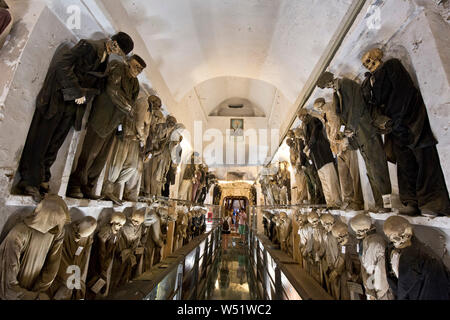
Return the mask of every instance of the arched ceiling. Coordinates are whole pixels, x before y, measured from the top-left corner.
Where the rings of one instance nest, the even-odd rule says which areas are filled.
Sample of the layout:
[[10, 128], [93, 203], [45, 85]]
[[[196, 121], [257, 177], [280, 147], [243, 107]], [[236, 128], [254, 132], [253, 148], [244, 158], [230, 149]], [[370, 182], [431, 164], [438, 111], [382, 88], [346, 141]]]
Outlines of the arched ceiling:
[[[220, 77], [208, 80], [196, 86], [195, 91], [202, 107], [207, 115], [220, 115], [215, 113], [230, 104], [238, 104], [240, 101], [246, 108], [254, 108], [255, 116], [269, 116], [273, 107], [274, 99], [277, 90], [272, 84], [259, 80], [236, 77]], [[237, 109], [235, 110], [229, 110], [231, 114], [220, 114], [223, 116], [227, 115], [234, 116], [238, 116], [242, 110]]]
[[293, 104], [306, 81], [352, 2], [351, 0], [335, 0], [331, 1], [315, 0], [172, 0], [123, 0], [122, 3], [130, 18], [130, 23], [134, 23], [157, 65], [162, 76], [175, 99], [179, 101], [191, 90], [201, 83], [219, 77], [237, 77], [261, 80], [271, 84], [282, 93]]

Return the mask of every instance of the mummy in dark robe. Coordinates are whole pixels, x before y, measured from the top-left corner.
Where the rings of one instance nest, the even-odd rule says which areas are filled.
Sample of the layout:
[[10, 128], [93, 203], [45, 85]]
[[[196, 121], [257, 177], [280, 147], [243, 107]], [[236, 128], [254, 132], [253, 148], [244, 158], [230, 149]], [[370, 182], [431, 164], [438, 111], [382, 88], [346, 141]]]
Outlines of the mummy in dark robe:
[[398, 59], [390, 59], [384, 63], [381, 61], [383, 54], [381, 50], [375, 49], [365, 54], [363, 58], [363, 64], [373, 73], [364, 81], [366, 94], [379, 113], [391, 119], [392, 123], [392, 128], [385, 138], [385, 146], [390, 161], [397, 164], [397, 170], [400, 198], [402, 202], [406, 207], [401, 209], [401, 214], [414, 215], [419, 215], [421, 210], [422, 215], [432, 216], [441, 215], [450, 215], [450, 201], [436, 146], [437, 141], [432, 132], [425, 105], [421, 93], [417, 88], [408, 72]]
[[387, 249], [386, 255], [388, 258], [386, 264], [389, 285], [397, 300], [450, 300], [450, 273], [439, 257], [414, 236], [412, 226], [406, 219], [399, 216], [393, 216], [387, 219], [383, 227], [384, 232], [391, 242]]
[[[86, 288], [86, 280], [90, 255], [93, 241], [93, 234], [97, 226], [97, 222], [95, 218], [87, 216], [66, 226], [64, 241], [62, 251], [62, 255], [58, 273], [49, 290], [52, 299], [57, 300], [81, 300], [85, 298]], [[79, 279], [73, 279], [77, 277]]]

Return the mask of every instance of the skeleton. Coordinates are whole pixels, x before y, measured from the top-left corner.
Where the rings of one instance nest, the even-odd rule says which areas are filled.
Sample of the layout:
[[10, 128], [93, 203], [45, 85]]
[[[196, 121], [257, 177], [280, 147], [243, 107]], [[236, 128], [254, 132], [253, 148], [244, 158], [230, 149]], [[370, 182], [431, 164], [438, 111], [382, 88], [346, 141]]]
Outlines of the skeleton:
[[323, 235], [323, 243], [326, 249], [325, 255], [322, 260], [322, 268], [324, 273], [325, 279], [325, 283], [328, 291], [331, 295], [336, 296], [335, 292], [339, 290], [339, 284], [331, 280], [335, 280], [333, 277], [330, 281], [330, 275], [336, 267], [338, 261], [339, 253], [338, 248], [338, 244], [336, 239], [331, 232], [332, 228], [335, 223], [334, 217], [329, 213], [323, 213], [320, 218], [321, 223], [325, 231]]
[[147, 210], [145, 216], [143, 233], [141, 239], [141, 243], [144, 247], [143, 262], [143, 272], [150, 270], [152, 266], [158, 263], [161, 256], [161, 250], [164, 245], [163, 236], [161, 230], [161, 218], [158, 213], [158, 209], [161, 203], [153, 203]]
[[311, 232], [308, 236], [309, 240], [307, 244], [307, 254], [308, 268], [311, 275], [321, 286], [325, 285], [324, 280], [324, 272], [322, 264], [322, 259], [325, 257], [326, 249], [323, 241], [324, 237], [325, 231], [321, 225], [319, 215], [314, 209], [313, 211], [309, 212], [307, 216], [308, 221], [311, 226], [310, 232]]
[[[97, 226], [97, 220], [89, 215], [79, 220], [72, 223], [66, 227], [65, 237], [63, 245], [62, 254], [58, 274], [49, 290], [50, 294], [54, 300], [80, 300], [85, 298], [86, 288], [86, 280], [90, 256], [93, 240], [93, 234]], [[80, 268], [80, 287], [70, 288], [67, 285], [69, 279], [73, 274], [68, 272], [70, 266], [76, 266]]]
[[118, 245], [119, 233], [126, 222], [126, 218], [124, 214], [119, 212], [115, 212], [110, 216], [110, 221], [101, 228], [95, 237], [92, 249], [91, 260], [88, 272], [88, 278], [87, 286], [89, 289], [87, 292], [87, 297], [91, 299], [97, 296], [104, 297], [108, 295], [111, 284], [111, 273], [113, 265], [115, 251]]
[[366, 295], [368, 300], [389, 300], [393, 299], [387, 280], [385, 265], [385, 253], [386, 245], [384, 240], [381, 235], [377, 234], [375, 228], [372, 224], [371, 218], [365, 214], [358, 214], [350, 220], [350, 226], [355, 231], [357, 239], [361, 241], [358, 245], [358, 251], [360, 255], [361, 267], [361, 273]]
[[280, 245], [282, 251], [289, 253], [289, 251], [292, 251], [291, 238], [292, 226], [292, 222], [290, 218], [287, 214], [288, 213], [281, 211], [276, 219], [276, 221], [277, 233], [279, 237]]
[[312, 235], [312, 227], [308, 224], [307, 215], [301, 212], [302, 211], [297, 211], [295, 215], [295, 218], [297, 222], [298, 226], [299, 244], [299, 248], [301, 256], [301, 264], [303, 268], [307, 271], [307, 260], [306, 262], [307, 254], [307, 245], [310, 240], [310, 236]]
[[278, 184], [280, 192], [280, 204], [286, 205], [289, 204], [289, 200], [290, 178], [290, 173], [288, 169], [288, 161], [284, 161], [279, 163], [279, 169], [277, 175]]
[[188, 215], [188, 211], [186, 207], [182, 207], [177, 209], [177, 217], [175, 231], [175, 241], [177, 248], [178, 248], [182, 246], [185, 239], [187, 239], [187, 231], [189, 220]]
[[56, 277], [60, 263], [65, 230], [64, 225], [70, 221], [69, 211], [66, 204], [59, 196], [47, 195], [36, 208], [32, 214], [28, 216], [13, 227], [0, 245], [0, 300], [49, 300], [46, 292]]
[[113, 264], [111, 288], [114, 288], [126, 283], [133, 278], [140, 275], [142, 272], [143, 257], [144, 249], [141, 245], [140, 241], [142, 234], [142, 225], [144, 221], [145, 209], [135, 210], [133, 212], [121, 230], [121, 234], [118, 245], [118, 249], [115, 253], [115, 260]]
[[[333, 226], [331, 230], [332, 235], [337, 239], [339, 254], [334, 268], [331, 272], [329, 278], [331, 283], [333, 283], [332, 288], [332, 294], [335, 299], [340, 300], [360, 300], [361, 296], [363, 292], [362, 288], [361, 271], [361, 266], [358, 255], [356, 251], [356, 244], [354, 239], [350, 235], [348, 231], [348, 227], [344, 222], [337, 221]], [[348, 281], [352, 281], [355, 285], [352, 287], [348, 287]]]
[[388, 246], [388, 254], [390, 263], [388, 265], [388, 280], [391, 288], [396, 298], [400, 300], [450, 300], [450, 295], [449, 285], [450, 283], [450, 272], [442, 262], [441, 258], [436, 255], [427, 247], [422, 244], [414, 235], [412, 226], [405, 218], [398, 216], [391, 216], [385, 222], [383, 228], [384, 232], [394, 246]]

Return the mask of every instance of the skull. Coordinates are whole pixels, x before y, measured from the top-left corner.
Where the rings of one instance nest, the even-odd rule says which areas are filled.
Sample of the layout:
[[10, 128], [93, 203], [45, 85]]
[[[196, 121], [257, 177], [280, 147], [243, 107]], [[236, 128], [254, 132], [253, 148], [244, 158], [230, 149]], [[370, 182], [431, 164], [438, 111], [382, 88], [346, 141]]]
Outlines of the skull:
[[95, 230], [97, 226], [97, 222], [96, 219], [90, 216], [87, 216], [75, 222], [74, 230], [75, 236], [75, 241], [77, 242], [83, 238], [86, 238], [90, 236]]
[[350, 224], [351, 228], [355, 231], [357, 239], [364, 239], [367, 235], [367, 233], [371, 230], [372, 226], [372, 222], [370, 217], [364, 214], [358, 214], [350, 220]]
[[319, 225], [320, 221], [318, 213], [315, 211], [310, 211], [312, 212], [308, 213], [307, 218], [308, 222], [312, 225], [313, 228], [317, 228]]
[[345, 223], [338, 221], [337, 221], [333, 226], [331, 231], [333, 236], [335, 237], [338, 243], [338, 244], [343, 246], [347, 244], [349, 240], [349, 236], [348, 227]]
[[304, 138], [304, 134], [302, 129], [300, 128], [296, 128], [295, 130], [294, 128], [294, 133], [296, 138], [298, 139], [302, 139]]
[[371, 73], [375, 72], [380, 66], [382, 63], [383, 53], [380, 49], [376, 48], [370, 50], [364, 54], [361, 60], [364, 67], [368, 69]]
[[131, 217], [131, 221], [134, 226], [137, 227], [143, 223], [144, 222], [145, 214], [145, 208], [144, 210], [140, 209], [142, 210], [137, 210], [132, 213]]
[[334, 74], [326, 71], [322, 73], [317, 81], [316, 85], [320, 88], [323, 89], [328, 88], [332, 88], [333, 86], [334, 78]]
[[324, 106], [326, 102], [324, 98], [319, 98], [315, 100], [313, 107], [316, 110], [322, 112], [323, 110], [323, 106]]
[[279, 216], [280, 224], [281, 224], [285, 223], [288, 219], [288, 216], [286, 212], [280, 212]]
[[299, 227], [302, 227], [308, 223], [307, 216], [308, 215], [304, 214], [300, 211], [299, 211], [295, 213], [295, 218], [297, 222]]
[[287, 138], [288, 137], [292, 139], [296, 137], [295, 136], [294, 130], [289, 130], [287, 134]]
[[321, 215], [320, 220], [322, 225], [325, 229], [327, 232], [331, 232], [333, 226], [335, 222], [334, 216], [329, 213], [324, 213], [326, 214]]
[[383, 228], [384, 232], [389, 239], [394, 245], [398, 249], [403, 249], [411, 245], [411, 239], [413, 235], [413, 231], [412, 226], [405, 218], [398, 216], [390, 216], [385, 222]]
[[126, 222], [126, 218], [124, 214], [119, 212], [116, 212], [112, 214], [110, 221], [111, 229], [113, 234], [117, 234], [121, 229], [125, 223]]

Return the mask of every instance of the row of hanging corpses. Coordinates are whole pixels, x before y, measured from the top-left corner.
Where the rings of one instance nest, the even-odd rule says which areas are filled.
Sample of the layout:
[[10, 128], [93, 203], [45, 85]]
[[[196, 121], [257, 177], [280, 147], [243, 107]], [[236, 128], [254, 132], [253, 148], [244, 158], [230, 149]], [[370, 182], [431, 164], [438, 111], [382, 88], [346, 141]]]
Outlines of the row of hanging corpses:
[[283, 161], [275, 165], [270, 165], [264, 169], [260, 174], [259, 183], [260, 183], [266, 206], [267, 205], [285, 205], [290, 204], [291, 200], [291, 188], [290, 173], [288, 169], [289, 165], [287, 161]]
[[[332, 98], [327, 101], [322, 97], [315, 100], [312, 108], [303, 108], [297, 114], [300, 125], [288, 131], [286, 143], [290, 149], [290, 161], [295, 174], [298, 203], [326, 204], [328, 208], [356, 210], [363, 210], [364, 206], [357, 152], [359, 150], [365, 165], [375, 204], [370, 210], [375, 213], [379, 213], [391, 211], [391, 181], [388, 168], [388, 162], [396, 164], [400, 199], [403, 205], [399, 209], [400, 214], [411, 216], [445, 216], [450, 214], [450, 199], [436, 146], [438, 142], [432, 131], [427, 112], [427, 108], [418, 87], [401, 61], [394, 58], [384, 59], [384, 52], [377, 47], [364, 53], [361, 62], [367, 72], [362, 82], [344, 77], [339, 77], [329, 72], [325, 72], [319, 77], [316, 86], [323, 90], [323, 94], [332, 93]], [[274, 196], [266, 192], [267, 200]]]
[[[333, 297], [338, 300], [450, 300], [450, 273], [440, 257], [415, 237], [413, 227], [408, 220], [400, 216], [391, 216], [384, 223], [382, 233], [378, 233], [370, 216], [362, 213], [351, 218], [348, 225], [325, 210], [312, 209], [308, 212], [300, 210], [288, 215], [288, 209], [264, 210], [263, 217], [264, 233], [273, 243], [279, 245], [280, 249], [293, 256], [293, 238], [298, 240], [299, 265]], [[293, 218], [298, 226], [298, 238], [292, 235]]]
[[[164, 115], [161, 99], [157, 95], [145, 93], [138, 78], [146, 67], [146, 63], [139, 55], [130, 53], [134, 50], [134, 41], [127, 33], [121, 32], [101, 40], [82, 39], [74, 46], [69, 43], [63, 43], [56, 49], [43, 84], [36, 98], [36, 107], [25, 145], [23, 149], [18, 170], [18, 182], [12, 192], [30, 196], [38, 203], [50, 190], [51, 169], [64, 142], [72, 127], [77, 131], [86, 131], [79, 156], [75, 162], [68, 184], [66, 195], [73, 198], [100, 199], [110, 200], [119, 206], [124, 201], [136, 202], [142, 197], [169, 195], [170, 186], [175, 185], [175, 179], [178, 167], [181, 162], [182, 150], [181, 146], [183, 125], [172, 115]], [[206, 168], [201, 165], [192, 169], [190, 192], [194, 196], [186, 200], [193, 201], [203, 201], [207, 194], [203, 191], [213, 179]], [[96, 188], [101, 174], [106, 167], [106, 172], [101, 195], [96, 195]], [[85, 127], [83, 127], [83, 120], [88, 109], [90, 113]], [[0, 7], [0, 13], [6, 10]]]
[[98, 221], [89, 215], [72, 222], [68, 207], [61, 197], [53, 195], [46, 195], [33, 212], [18, 223], [8, 232], [0, 245], [0, 300], [63, 300], [102, 299], [117, 288], [145, 272], [161, 261], [163, 248], [167, 241], [168, 222], [175, 221], [174, 248], [179, 248], [206, 231], [205, 219], [206, 209], [202, 207], [189, 208], [185, 206], [176, 207], [175, 216], [169, 214], [168, 206], [157, 202], [143, 208], [133, 211], [128, 215], [118, 211]]

